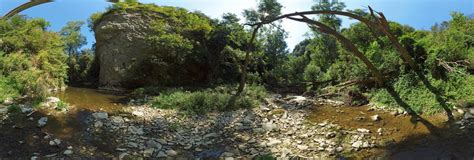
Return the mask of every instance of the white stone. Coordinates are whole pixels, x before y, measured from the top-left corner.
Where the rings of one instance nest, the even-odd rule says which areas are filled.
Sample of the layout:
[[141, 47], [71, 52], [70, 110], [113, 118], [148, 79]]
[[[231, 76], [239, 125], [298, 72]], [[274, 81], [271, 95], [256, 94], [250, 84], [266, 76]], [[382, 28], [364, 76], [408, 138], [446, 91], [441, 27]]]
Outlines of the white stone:
[[133, 111], [132, 114], [136, 116], [140, 117], [144, 116], [144, 113], [139, 111]]
[[149, 148], [145, 150], [144, 149], [143, 153], [145, 157], [150, 157], [153, 153], [155, 149], [153, 148]]
[[99, 121], [97, 121], [94, 123], [94, 127], [99, 128], [101, 128], [103, 126], [103, 122]]
[[107, 119], [108, 117], [108, 113], [104, 112], [97, 112], [99, 113], [94, 113], [92, 114], [95, 119]]
[[177, 152], [171, 149], [166, 151], [166, 155], [171, 156], [176, 156], [177, 154]]
[[358, 128], [357, 131], [361, 133], [370, 133], [370, 130], [363, 128]]
[[371, 116], [371, 118], [372, 121], [377, 121], [381, 120], [381, 117], [378, 115], [375, 115]]
[[267, 122], [267, 123], [262, 124], [262, 128], [267, 131], [271, 131], [278, 130], [278, 128], [277, 124], [275, 124], [271, 122]]
[[6, 98], [3, 102], [3, 104], [8, 105], [10, 105], [14, 103], [12, 98], [10, 97]]
[[47, 103], [56, 103], [60, 102], [60, 99], [56, 97], [47, 97], [46, 100]]
[[360, 148], [363, 144], [363, 142], [361, 141], [357, 141], [353, 143], [352, 142], [352, 147], [355, 148]]
[[66, 150], [62, 153], [65, 155], [69, 155], [73, 154], [73, 151], [68, 149], [69, 150]]
[[61, 144], [61, 140], [57, 139], [53, 139], [55, 140], [51, 140], [49, 143], [49, 145], [53, 146], [60, 145]]
[[269, 146], [273, 146], [281, 143], [282, 141], [277, 139], [271, 138], [267, 144], [265, 145]]
[[378, 128], [377, 131], [378, 134], [381, 135], [382, 135], [383, 129], [382, 128]]
[[297, 145], [297, 148], [301, 150], [307, 150], [309, 147], [306, 145]]
[[43, 117], [39, 119], [38, 122], [37, 126], [40, 127], [42, 127], [46, 125], [48, 120], [48, 118], [47, 117]]

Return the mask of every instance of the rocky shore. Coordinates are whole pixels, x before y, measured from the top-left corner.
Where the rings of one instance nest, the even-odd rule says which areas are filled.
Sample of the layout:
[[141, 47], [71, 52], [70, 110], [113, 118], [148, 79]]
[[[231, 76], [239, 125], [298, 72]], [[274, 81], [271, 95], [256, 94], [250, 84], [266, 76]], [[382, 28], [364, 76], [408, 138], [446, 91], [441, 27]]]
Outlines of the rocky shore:
[[[96, 149], [108, 153], [102, 156], [111, 158], [126, 159], [147, 158], [180, 159], [201, 158], [224, 159], [249, 159], [271, 155], [279, 159], [305, 158], [314, 159], [332, 159], [376, 148], [382, 148], [395, 144], [393, 140], [382, 139], [380, 135], [391, 134], [386, 128], [371, 129], [367, 128], [349, 128], [341, 126], [328, 119], [315, 123], [308, 120], [308, 116], [315, 107], [326, 105], [341, 106], [343, 102], [319, 99], [312, 99], [300, 96], [296, 96], [285, 98], [277, 95], [267, 99], [265, 104], [255, 108], [217, 113], [210, 113], [205, 116], [185, 116], [174, 110], [154, 109], [145, 105], [130, 106], [118, 113], [96, 112], [90, 113], [84, 120], [84, 131], [80, 134], [87, 143], [98, 144]], [[66, 157], [75, 158], [94, 157], [94, 152], [83, 146], [81, 147], [44, 133], [45, 139], [51, 147], [58, 146], [54, 153], [45, 155], [39, 154], [33, 155], [32, 159], [43, 157]], [[464, 111], [464, 117], [457, 123], [461, 129], [470, 130], [474, 129], [472, 119], [474, 109]], [[40, 127], [49, 125], [46, 116], [34, 121]], [[381, 121], [380, 115], [362, 117], [374, 122]], [[389, 111], [394, 116], [403, 116], [403, 111], [395, 113]], [[24, 114], [27, 114], [33, 110], [25, 110]], [[368, 108], [369, 113], [374, 108]], [[7, 117], [4, 111], [3, 118]], [[355, 121], [359, 117], [353, 117]]]

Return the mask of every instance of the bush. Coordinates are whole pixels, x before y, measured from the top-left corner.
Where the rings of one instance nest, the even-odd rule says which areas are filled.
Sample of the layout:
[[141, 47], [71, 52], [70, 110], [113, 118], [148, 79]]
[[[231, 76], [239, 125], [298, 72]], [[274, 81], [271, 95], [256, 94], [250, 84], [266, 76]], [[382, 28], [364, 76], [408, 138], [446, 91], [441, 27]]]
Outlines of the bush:
[[193, 91], [186, 90], [178, 88], [179, 89], [169, 89], [161, 92], [159, 96], [154, 97], [150, 102], [153, 107], [165, 109], [177, 109], [181, 111], [185, 114], [197, 115], [201, 115], [207, 113], [207, 112], [231, 110], [241, 108], [250, 108], [259, 105], [260, 101], [266, 96], [266, 90], [262, 86], [251, 86], [247, 87], [242, 95], [237, 97], [233, 97], [232, 90], [236, 89], [233, 87], [225, 86], [221, 87], [217, 87], [213, 89], [208, 89]]
[[0, 77], [0, 102], [3, 102], [5, 99], [10, 98], [15, 98], [19, 96], [20, 95], [20, 91], [16, 88], [15, 89], [15, 85], [14, 81], [9, 78], [8, 78], [1, 76]]
[[[436, 99], [435, 95], [422, 84], [414, 74], [406, 74], [401, 77], [395, 82], [394, 87], [402, 99], [417, 112], [425, 112], [429, 114], [441, 111], [443, 110], [440, 104]], [[461, 73], [453, 73], [448, 74], [448, 80], [437, 80], [429, 77], [431, 84], [435, 87], [439, 89], [446, 100], [449, 107], [457, 106], [459, 107], [463, 107], [474, 102], [474, 85], [474, 76]], [[394, 107], [398, 106], [394, 100], [386, 90], [382, 89], [373, 92], [370, 100], [377, 104], [386, 105], [390, 107]]]
[[63, 101], [59, 101], [57, 104], [56, 110], [60, 110], [67, 109], [69, 106], [69, 104]]
[[0, 39], [0, 74], [2, 79], [0, 83], [1, 91], [12, 95], [25, 94], [31, 97], [40, 99], [46, 97], [49, 89], [55, 89], [63, 87], [67, 74], [66, 56], [63, 49], [64, 45], [59, 35], [54, 32], [47, 31], [48, 23], [42, 19], [29, 19], [22, 16], [16, 16], [6, 20], [0, 20], [0, 35], [2, 35]]

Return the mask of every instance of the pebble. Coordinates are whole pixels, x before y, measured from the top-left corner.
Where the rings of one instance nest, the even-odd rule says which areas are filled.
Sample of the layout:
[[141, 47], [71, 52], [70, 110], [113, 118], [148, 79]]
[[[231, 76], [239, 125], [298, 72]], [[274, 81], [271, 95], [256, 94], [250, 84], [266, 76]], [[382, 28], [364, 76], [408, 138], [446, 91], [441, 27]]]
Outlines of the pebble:
[[160, 151], [157, 155], [156, 157], [158, 158], [162, 158], [167, 157], [167, 153], [166, 155], [163, 151]]
[[297, 148], [301, 150], [307, 150], [309, 147], [306, 145], [297, 145]]
[[59, 145], [61, 144], [61, 140], [59, 139], [53, 139], [55, 140], [51, 140], [49, 143], [50, 146], [54, 146]]
[[69, 155], [73, 154], [73, 151], [68, 149], [69, 150], [66, 150], [62, 153], [65, 155]]
[[46, 117], [41, 117], [38, 121], [37, 127], [38, 126], [39, 127], [43, 127], [47, 124], [48, 118]]
[[99, 128], [101, 128], [103, 126], [103, 122], [99, 121], [96, 121], [94, 125], [94, 127]]
[[134, 111], [131, 113], [135, 116], [141, 117], [144, 116], [144, 113], [140, 111]]
[[380, 121], [381, 119], [382, 118], [378, 115], [373, 115], [372, 117], [371, 115], [371, 120], [374, 121]]
[[275, 139], [271, 138], [273, 139], [270, 139], [268, 143], [266, 145], [270, 147], [271, 146], [273, 146], [281, 143], [281, 140]]
[[166, 155], [171, 156], [176, 156], [177, 154], [178, 153], [174, 150], [171, 149], [166, 151]]
[[363, 128], [358, 128], [357, 131], [361, 133], [370, 133], [370, 130]]
[[104, 112], [96, 112], [98, 113], [94, 113], [92, 114], [95, 119], [107, 119], [108, 117], [108, 113]]

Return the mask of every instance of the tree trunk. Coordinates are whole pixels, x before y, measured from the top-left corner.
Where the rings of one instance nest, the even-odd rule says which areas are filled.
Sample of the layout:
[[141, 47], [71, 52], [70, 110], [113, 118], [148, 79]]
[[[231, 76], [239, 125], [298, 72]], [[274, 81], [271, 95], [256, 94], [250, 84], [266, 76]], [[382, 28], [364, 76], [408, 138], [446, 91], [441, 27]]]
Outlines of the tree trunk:
[[253, 52], [253, 47], [255, 39], [259, 29], [260, 29], [261, 25], [259, 25], [254, 28], [251, 38], [248, 43], [247, 50], [245, 57], [245, 60], [243, 65], [241, 65], [241, 72], [242, 70], [239, 86], [237, 91], [237, 95], [240, 95], [243, 91], [245, 86], [247, 74], [247, 69], [248, 65], [250, 62], [250, 53]]

